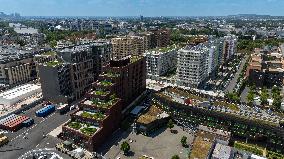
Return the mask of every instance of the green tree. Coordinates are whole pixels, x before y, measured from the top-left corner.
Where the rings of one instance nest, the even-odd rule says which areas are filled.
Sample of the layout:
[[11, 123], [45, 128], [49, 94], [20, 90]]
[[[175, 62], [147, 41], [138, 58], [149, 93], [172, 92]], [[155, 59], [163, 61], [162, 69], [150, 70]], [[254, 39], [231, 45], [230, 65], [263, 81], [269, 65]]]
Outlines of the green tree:
[[167, 127], [171, 129], [174, 127], [174, 123], [173, 123], [172, 119], [170, 119], [167, 124]]
[[276, 109], [280, 109], [281, 105], [282, 99], [280, 95], [276, 96], [273, 100], [273, 104], [272, 104], [275, 108]]
[[53, 41], [50, 41], [49, 45], [51, 46], [49, 47], [55, 48], [56, 44], [57, 46], [57, 41], [56, 40], [51, 40]]
[[186, 147], [187, 145], [187, 137], [186, 136], [182, 136], [181, 141], [180, 141], [183, 147]]
[[251, 105], [253, 104], [254, 96], [255, 96], [254, 92], [250, 90], [248, 93], [247, 98], [248, 104]]
[[172, 159], [179, 159], [181, 158], [177, 155], [175, 155], [170, 158]]
[[121, 148], [120, 149], [125, 153], [123, 154], [127, 154], [128, 153], [130, 149], [130, 144], [129, 146], [128, 142], [125, 141], [121, 144]]
[[267, 100], [269, 97], [268, 91], [266, 87], [264, 87], [261, 92], [260, 98], [261, 102], [262, 106], [263, 105], [267, 104]]
[[225, 96], [231, 101], [238, 102], [240, 101], [240, 96], [235, 92], [231, 93], [227, 93]]

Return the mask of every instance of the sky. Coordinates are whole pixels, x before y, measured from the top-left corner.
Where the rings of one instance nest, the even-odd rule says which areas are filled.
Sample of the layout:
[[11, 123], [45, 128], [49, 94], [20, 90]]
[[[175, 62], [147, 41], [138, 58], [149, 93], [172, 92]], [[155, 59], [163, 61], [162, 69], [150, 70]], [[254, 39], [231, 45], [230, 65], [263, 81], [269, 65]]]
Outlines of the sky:
[[146, 16], [219, 16], [237, 14], [255, 14], [284, 15], [284, 0], [0, 0], [0, 12], [9, 13], [17, 12], [25, 16], [137, 16], [141, 15]]

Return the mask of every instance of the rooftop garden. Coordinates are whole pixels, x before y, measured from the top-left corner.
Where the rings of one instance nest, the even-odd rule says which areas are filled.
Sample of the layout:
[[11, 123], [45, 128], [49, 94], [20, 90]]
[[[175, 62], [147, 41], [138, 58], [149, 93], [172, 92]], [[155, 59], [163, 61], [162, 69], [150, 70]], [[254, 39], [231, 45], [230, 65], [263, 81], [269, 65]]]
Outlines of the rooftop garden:
[[131, 56], [130, 61], [132, 63], [133, 63], [141, 59], [143, 57], [139, 56]]
[[109, 100], [103, 100], [96, 98], [92, 99], [92, 104], [94, 104], [98, 107], [105, 108], [107, 108], [113, 105], [114, 103], [118, 101], [118, 97], [117, 99], [116, 95], [112, 94], [114, 95], [111, 95]]
[[104, 75], [108, 76], [106, 77], [111, 77], [111, 78], [115, 77], [119, 77], [121, 75], [118, 73], [116, 73], [109, 71], [105, 72], [104, 71]]
[[103, 120], [105, 116], [102, 112], [92, 113], [86, 112], [84, 111], [81, 115], [82, 117], [89, 118], [97, 120]]
[[54, 67], [58, 65], [62, 64], [62, 62], [56, 61], [49, 61], [51, 62], [47, 62], [46, 65], [52, 67]]
[[75, 129], [75, 130], [79, 130], [82, 126], [82, 124], [78, 122], [70, 122], [68, 125], [69, 127]]
[[94, 134], [97, 130], [94, 126], [93, 128], [91, 124], [90, 124], [78, 122], [72, 121], [74, 122], [71, 122], [68, 124], [68, 128], [69, 126], [71, 128], [79, 131], [86, 135], [90, 136]]
[[97, 90], [93, 92], [95, 93], [93, 94], [98, 95], [103, 95], [104, 96], [110, 93], [109, 91], [99, 90]]
[[52, 56], [56, 55], [56, 52], [52, 51], [49, 51], [42, 54], [43, 55], [48, 55]]
[[113, 84], [111, 81], [104, 80], [99, 83], [99, 84], [106, 87], [107, 86], [109, 86]]
[[172, 45], [167, 47], [155, 48], [148, 51], [154, 51], [163, 52], [167, 52], [172, 50], [176, 48], [176, 46], [174, 45]]
[[85, 127], [79, 130], [86, 135], [91, 136], [97, 131], [97, 129], [92, 127]]

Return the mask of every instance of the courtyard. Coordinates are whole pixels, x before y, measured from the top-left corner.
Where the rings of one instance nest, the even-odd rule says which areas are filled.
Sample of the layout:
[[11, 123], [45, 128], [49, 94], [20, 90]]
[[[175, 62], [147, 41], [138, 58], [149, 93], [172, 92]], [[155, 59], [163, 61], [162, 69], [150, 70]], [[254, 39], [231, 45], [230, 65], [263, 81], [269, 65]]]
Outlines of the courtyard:
[[[174, 126], [173, 130], [177, 133], [171, 133], [169, 128], [165, 128], [159, 129], [154, 133], [149, 136], [145, 136], [141, 134], [136, 135], [134, 132], [128, 131], [129, 132], [122, 131], [118, 131], [112, 135], [112, 137], [106, 143], [112, 147], [106, 148], [105, 146], [105, 157], [112, 159], [137, 159], [140, 157], [145, 156], [152, 157], [156, 159], [170, 159], [174, 155], [178, 155], [182, 159], [188, 159], [189, 148], [185, 148], [181, 145], [180, 141], [183, 135], [187, 137], [187, 144], [190, 146], [192, 143], [194, 138], [194, 134], [183, 131], [179, 126]], [[120, 146], [123, 141], [127, 141], [130, 146], [130, 152], [128, 156], [123, 155], [123, 153], [120, 149]]]

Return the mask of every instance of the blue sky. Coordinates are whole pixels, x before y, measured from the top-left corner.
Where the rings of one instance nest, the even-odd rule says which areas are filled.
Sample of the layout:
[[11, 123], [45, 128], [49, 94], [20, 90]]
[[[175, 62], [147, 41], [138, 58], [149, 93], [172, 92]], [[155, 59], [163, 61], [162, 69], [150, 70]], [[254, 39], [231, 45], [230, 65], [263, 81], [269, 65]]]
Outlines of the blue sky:
[[284, 0], [0, 0], [0, 12], [2, 11], [6, 13], [18, 12], [23, 15], [30, 16], [30, 15], [47, 16], [136, 16], [140, 15], [149, 16], [196, 16], [219, 15], [226, 15], [244, 13], [248, 13], [278, 15], [284, 15]]

